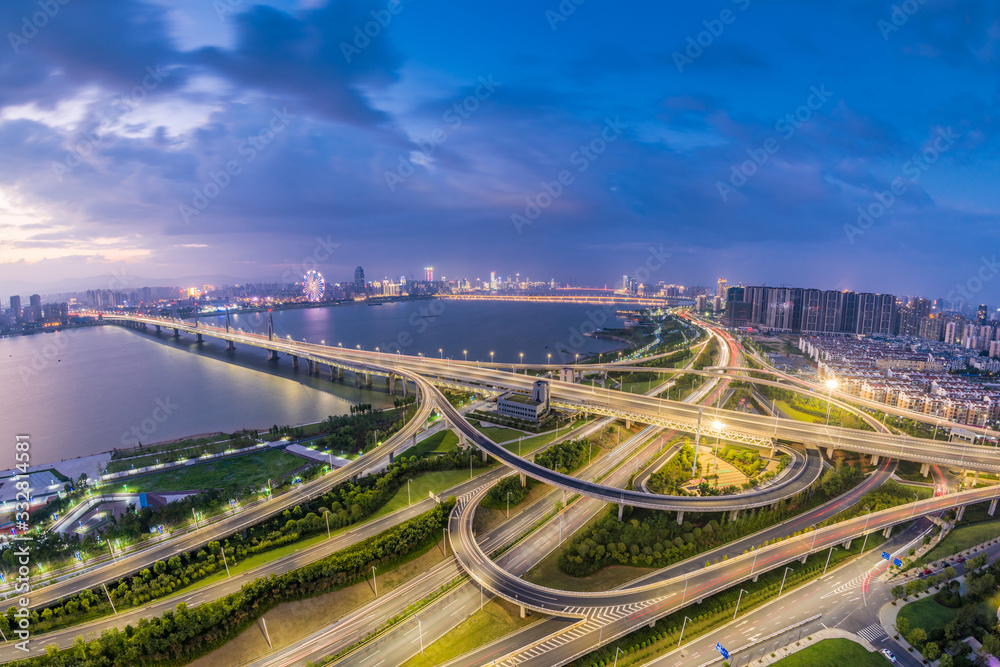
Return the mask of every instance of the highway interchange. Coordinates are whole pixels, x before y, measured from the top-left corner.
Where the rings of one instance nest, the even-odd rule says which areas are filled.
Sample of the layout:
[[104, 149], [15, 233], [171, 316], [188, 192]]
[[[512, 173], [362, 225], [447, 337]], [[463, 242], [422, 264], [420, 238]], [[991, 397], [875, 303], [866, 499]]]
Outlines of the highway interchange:
[[[450, 542], [459, 559], [445, 561], [412, 584], [370, 604], [384, 607], [408, 601], [465, 571], [475, 583], [461, 585], [452, 595], [480, 598], [480, 587], [525, 607], [562, 618], [537, 623], [492, 647], [492, 661], [504, 656], [523, 664], [561, 664], [594, 648], [590, 630], [597, 630], [605, 643], [676, 609], [765, 571], [830, 548], [853, 537], [957, 506], [995, 498], [997, 488], [975, 490], [874, 513], [863, 522], [854, 519], [753, 551], [753, 560], [742, 554], [743, 546], [796, 532], [845, 508], [892, 475], [897, 457], [960, 469], [999, 470], [995, 455], [983, 448], [821, 426], [725, 410], [707, 410], [690, 404], [553, 381], [554, 402], [605, 417], [597, 425], [617, 417], [651, 425], [617, 450], [646, 460], [659, 454], [662, 429], [681, 427], [702, 436], [744, 437], [757, 446], [773, 446], [779, 441], [802, 443], [814, 454], [818, 447], [842, 449], [881, 456], [879, 470], [846, 495], [783, 524], [718, 550], [730, 559], [708, 569], [682, 562], [623, 589], [601, 593], [576, 594], [529, 585], [520, 576], [558, 544], [552, 536], [555, 518], [493, 562], [484, 552], [516, 538], [559, 497], [556, 490], [485, 536], [471, 534], [476, 503], [506, 471], [494, 469], [454, 490], [462, 499], [452, 516]], [[316, 481], [314, 486], [269, 502], [283, 509], [373, 466], [391, 452], [402, 452], [435, 407], [466, 440], [515, 470], [582, 497], [557, 517], [568, 535], [603, 508], [605, 502], [678, 511], [706, 511], [696, 501], [625, 490], [631, 468], [612, 460], [596, 461], [574, 476], [561, 476], [510, 453], [478, 432], [433, 387], [526, 388], [535, 378], [480, 365], [326, 347], [263, 338], [252, 334], [227, 332], [220, 338], [372, 373], [409, 376], [421, 394], [421, 415], [362, 463]], [[375, 613], [355, 614], [255, 664], [296, 664], [325, 655], [360, 635], [356, 623], [368, 618], [368, 625], [394, 612], [384, 608]], [[781, 483], [760, 493], [709, 499], [709, 512], [768, 505], [803, 489], [820, 471], [814, 455], [809, 475], [805, 457], [800, 458], [801, 468], [786, 475], [793, 483]], [[270, 562], [268, 570], [278, 572], [298, 566], [345, 545], [359, 530], [366, 536], [426, 509], [429, 499], [297, 554], [295, 559]], [[98, 568], [86, 575], [40, 591], [55, 598], [135, 570], [165, 555], [148, 549], [119, 564]], [[245, 511], [212, 526], [212, 535], [227, 535], [276, 511], [267, 505], [254, 512]], [[175, 554], [211, 540], [206, 529], [154, 547]], [[556, 630], [550, 649], [517, 659], [515, 643], [541, 639]], [[396, 659], [411, 649], [404, 640], [383, 640], [369, 644], [376, 653], [398, 645]], [[455, 623], [423, 623], [421, 631], [429, 642]], [[738, 373], [738, 359], [729, 367], [728, 352], [737, 349], [728, 338], [721, 367]], [[218, 590], [201, 589], [200, 599], [210, 599], [226, 592], [221, 585]], [[159, 325], [188, 331], [189, 325], [158, 319]], [[158, 605], [133, 612], [149, 616], [160, 612]], [[617, 466], [601, 473], [590, 469], [597, 464]], [[698, 423], [702, 411], [713, 416], [710, 424]], [[355, 655], [349, 664], [372, 664]], [[77, 636], [82, 628], [74, 628], [62, 634]], [[600, 484], [586, 481], [605, 474]], [[467, 598], [457, 610], [471, 605]], [[203, 326], [198, 332], [213, 335]]]

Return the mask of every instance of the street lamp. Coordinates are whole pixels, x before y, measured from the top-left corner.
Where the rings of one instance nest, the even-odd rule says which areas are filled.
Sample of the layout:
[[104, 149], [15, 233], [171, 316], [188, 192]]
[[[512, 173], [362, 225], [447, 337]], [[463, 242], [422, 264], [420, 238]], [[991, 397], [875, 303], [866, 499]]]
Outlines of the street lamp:
[[749, 592], [744, 590], [745, 589], [741, 589], [739, 594], [738, 601], [736, 606], [736, 610], [734, 612], [733, 620], [735, 620], [738, 613], [738, 610], [741, 599], [743, 593], [748, 593], [749, 595]]
[[716, 440], [714, 469], [717, 473], [718, 465], [718, 449], [719, 443], [721, 439], [721, 432], [725, 425], [724, 423], [717, 419], [713, 423], [713, 427], [717, 432], [717, 436]]
[[828, 408], [827, 415], [826, 424], [829, 425], [830, 416], [832, 404], [832, 393], [833, 389], [837, 387], [837, 381], [834, 377], [826, 381], [826, 385], [828, 389]]
[[865, 508], [868, 512], [865, 523], [864, 527], [863, 532], [865, 532], [865, 538], [863, 542], [863, 546], [861, 552], [862, 555], [865, 550], [868, 535], [867, 531], [867, 527], [871, 512], [870, 508], [866, 504]]
[[788, 571], [794, 569], [790, 567], [786, 567], [784, 572], [782, 581], [781, 585], [779, 589], [779, 597], [780, 597], [787, 574]]
[[467, 350], [463, 350], [464, 359], [467, 363]]
[[443, 360], [443, 348], [439, 348], [439, 353], [442, 360]]
[[373, 576], [373, 585], [376, 598], [377, 596], [377, 582], [375, 573], [376, 569], [375, 565], [372, 566]]
[[616, 651], [614, 663], [614, 667], [618, 666], [617, 665], [617, 661], [619, 653], [620, 654], [626, 654], [623, 650], [616, 646]]
[[936, 440], [936, 435], [938, 431], [938, 428], [941, 422], [940, 418], [936, 423], [934, 433], [932, 439], [932, 440]]
[[491, 364], [492, 364], [494, 356], [494, 351], [490, 351], [490, 356]]

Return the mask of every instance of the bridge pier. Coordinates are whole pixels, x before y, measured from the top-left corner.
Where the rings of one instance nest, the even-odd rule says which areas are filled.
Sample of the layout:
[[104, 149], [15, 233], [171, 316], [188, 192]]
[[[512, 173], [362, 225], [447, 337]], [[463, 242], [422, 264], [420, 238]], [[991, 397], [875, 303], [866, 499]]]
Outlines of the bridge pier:
[[854, 538], [852, 538], [847, 540], [847, 541], [843, 543], [843, 547], [845, 550], [849, 550], [851, 546], [853, 539]]
[[342, 381], [344, 378], [344, 369], [341, 367], [335, 367], [336, 372], [337, 376], [337, 379]]
[[973, 487], [978, 483], [980, 472], [979, 470], [976, 470], [974, 476], [973, 483]]
[[366, 387], [371, 388], [373, 383], [372, 376], [373, 378], [372, 374], [365, 374], [366, 386]]
[[871, 456], [871, 465], [878, 465], [879, 461], [879, 455], [876, 454]]
[[359, 371], [355, 371], [356, 386], [360, 389], [362, 385], [362, 375]]
[[159, 334], [161, 331], [161, 326], [157, 324], [152, 326], [156, 327], [155, 328], [157, 334]]
[[925, 477], [929, 476], [930, 463], [923, 463], [921, 466], [920, 470], [920, 474]]
[[801, 564], [805, 564], [808, 556], [810, 554], [806, 554], [802, 556], [801, 561], [800, 559]]
[[736, 510], [732, 510], [730, 513], [730, 517], [729, 518], [730, 522], [733, 522], [737, 520], [739, 515], [739, 511], [737, 508]]
[[995, 511], [997, 507], [998, 499], [994, 498], [991, 502], [988, 512], [989, 516], [994, 516]]
[[335, 366], [331, 365], [330, 368], [330, 376], [331, 381], [335, 381], [337, 378], [337, 370]]
[[893, 526], [889, 525], [891, 526], [887, 526], [883, 532], [883, 537], [887, 539], [891, 536], [891, 533]]
[[684, 511], [678, 511], [677, 514], [677, 525], [682, 525], [684, 520]]
[[297, 355], [292, 355], [292, 367], [295, 369], [299, 368], [299, 359]]
[[314, 364], [312, 360], [311, 359], [307, 359], [306, 361], [307, 365], [307, 374], [311, 375], [315, 372], [314, 368]]
[[280, 357], [277, 351], [275, 350], [268, 350], [268, 358], [267, 356], [268, 361], [277, 361]]
[[226, 349], [228, 351], [235, 351], [235, 345], [233, 341], [228, 339]]
[[390, 451], [388, 455], [388, 459], [390, 466], [394, 461], [394, 452]]
[[520, 475], [519, 475], [522, 488], [524, 488], [527, 486], [526, 481], [526, 476], [524, 473], [520, 473]]
[[620, 523], [623, 519], [623, 515], [624, 507], [626, 507], [622, 504], [618, 504], [618, 520]]
[[482, 462], [487, 462], [488, 456], [488, 455], [486, 450], [481, 448], [482, 458]]
[[626, 419], [625, 422], [625, 428], [626, 430], [630, 430], [632, 425], [631, 419]]
[[179, 336], [179, 331], [177, 328], [173, 328], [173, 336], [174, 338], [178, 338]]
[[520, 608], [520, 615], [521, 619], [526, 618], [526, 610], [525, 606], [521, 605]]
[[199, 333], [197, 334], [196, 335], [196, 342], [199, 343], [203, 343], [202, 333]]
[[408, 382], [405, 377], [402, 380], [402, 394], [404, 398], [406, 398], [408, 394]]
[[956, 514], [956, 523], [962, 520], [963, 519], [966, 506], [962, 505], [964, 506], [959, 507]]
[[831, 459], [832, 459], [834, 451], [834, 448], [835, 447], [831, 446], [827, 448], [827, 457]]

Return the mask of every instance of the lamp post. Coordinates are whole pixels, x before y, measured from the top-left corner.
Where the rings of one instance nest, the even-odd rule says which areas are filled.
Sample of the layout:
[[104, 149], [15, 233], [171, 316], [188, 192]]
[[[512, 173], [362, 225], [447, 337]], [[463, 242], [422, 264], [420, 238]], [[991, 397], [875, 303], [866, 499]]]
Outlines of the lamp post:
[[376, 571], [376, 566], [374, 565], [372, 566], [373, 576], [373, 585], [376, 598], [377, 596], [377, 583], [375, 571]]
[[684, 628], [685, 630], [687, 620], [690, 620], [686, 615], [682, 624], [682, 628], [679, 639], [678, 643], [678, 647], [680, 646], [683, 638]]
[[780, 597], [787, 574], [788, 571], [794, 569], [790, 567], [786, 567], [784, 572], [782, 581], [781, 585], [779, 589], [779, 597]]
[[915, 502], [915, 503], [911, 512], [911, 518], [910, 516], [911, 520], [915, 514], [916, 507], [916, 503], [919, 502], [919, 496], [915, 493], [914, 492]]
[[741, 588], [736, 607], [736, 609], [734, 612], [733, 620], [735, 620], [738, 613], [738, 610], [742, 595], [745, 592], [749, 594], [749, 592], [742, 589]]
[[424, 650], [423, 646], [422, 633], [422, 623], [419, 618], [415, 616], [414, 618], [417, 620], [418, 624], [418, 628], [420, 640], [421, 653], [423, 654]]
[[703, 415], [703, 410], [700, 406], [699, 409], [696, 436], [696, 441], [694, 449], [694, 459], [692, 467], [692, 477], [694, 477], [697, 466], [697, 460], [698, 448], [700, 441], [702, 417]]
[[463, 350], [464, 360], [466, 363], [467, 361], [467, 350]]
[[863, 542], [863, 546], [861, 552], [863, 554], [865, 550], [868, 535], [867, 531], [867, 527], [871, 512], [870, 508], [866, 504], [865, 509], [867, 510], [867, 514], [863, 532], [865, 532], [865, 537]]
[[490, 358], [491, 364], [493, 363], [494, 353], [494, 351], [490, 351]]
[[717, 420], [713, 422], [713, 428], [715, 428], [717, 432], [716, 444], [715, 449], [714, 455], [715, 459], [714, 464], [714, 471], [717, 472], [718, 466], [718, 451], [719, 443], [721, 439], [721, 432], [725, 425], [721, 421]]
[[625, 654], [625, 652], [618, 647], [616, 645], [616, 651], [614, 663], [614, 667], [618, 666], [617, 665], [618, 654]]
[[410, 490], [410, 484], [411, 480], [407, 479], [408, 500], [408, 505], [412, 505], [412, 500]]
[[938, 428], [941, 422], [940, 418], [936, 423], [934, 433], [932, 439], [932, 440], [936, 440], [936, 436], [938, 431]]
[[439, 348], [439, 352], [441, 360], [443, 360], [443, 348]]
[[832, 403], [832, 391], [837, 385], [837, 380], [832, 378], [826, 381], [826, 385], [828, 389], [828, 408], [827, 415], [826, 424], [829, 425]]

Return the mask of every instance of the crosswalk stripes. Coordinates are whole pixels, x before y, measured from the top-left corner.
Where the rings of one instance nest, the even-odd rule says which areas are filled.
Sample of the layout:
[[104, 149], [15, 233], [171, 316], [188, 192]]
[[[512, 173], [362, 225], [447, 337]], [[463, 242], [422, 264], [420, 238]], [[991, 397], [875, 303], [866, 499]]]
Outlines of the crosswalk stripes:
[[858, 634], [873, 644], [887, 635], [881, 625], [877, 624], [873, 624], [859, 631]]

